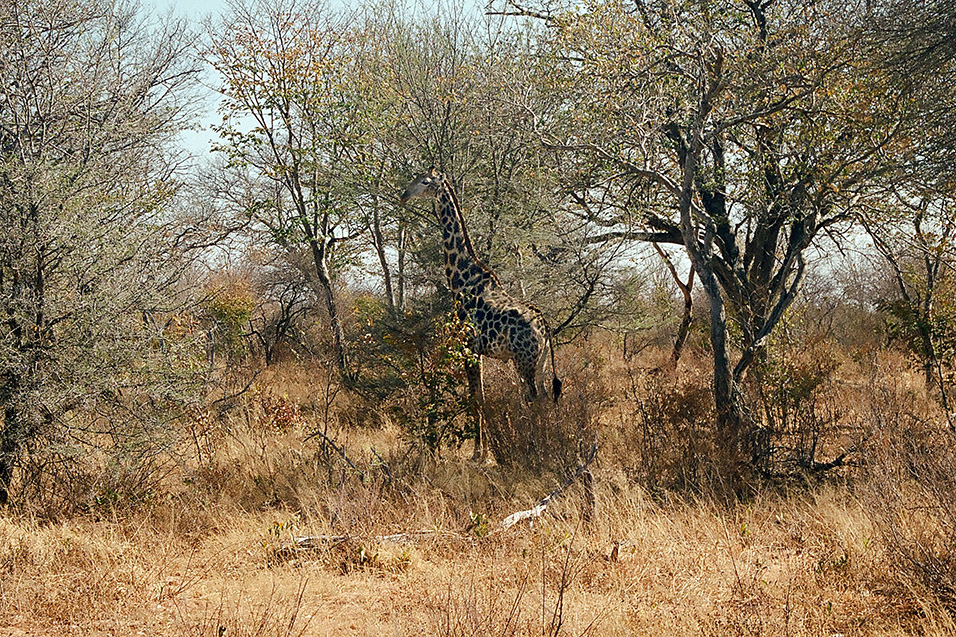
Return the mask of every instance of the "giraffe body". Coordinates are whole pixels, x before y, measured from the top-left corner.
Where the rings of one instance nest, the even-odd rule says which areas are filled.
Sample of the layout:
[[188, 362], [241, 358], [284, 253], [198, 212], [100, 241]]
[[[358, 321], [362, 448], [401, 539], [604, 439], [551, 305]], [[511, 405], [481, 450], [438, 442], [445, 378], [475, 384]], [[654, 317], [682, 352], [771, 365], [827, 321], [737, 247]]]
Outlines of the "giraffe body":
[[[459, 300], [461, 311], [474, 331], [469, 346], [479, 358], [478, 364], [467, 370], [471, 394], [483, 403], [480, 356], [485, 356], [512, 361], [526, 388], [526, 397], [529, 401], [547, 393], [543, 380], [549, 352], [552, 366], [551, 398], [557, 401], [562, 386], [554, 371], [554, 356], [550, 330], [541, 311], [514, 298], [505, 291], [494, 272], [477, 258], [470, 242], [455, 192], [446, 177], [432, 167], [408, 186], [401, 198], [402, 202], [419, 197], [433, 197], [437, 200], [445, 264], [445, 274], [449, 287]], [[483, 405], [479, 405], [476, 416], [477, 429], [475, 455], [485, 456], [479, 432]]]
[[477, 354], [513, 362], [519, 375], [525, 383], [528, 398], [533, 401], [539, 394], [547, 392], [540, 382], [543, 378], [550, 344], [549, 330], [541, 312], [532, 306], [518, 301], [499, 288], [486, 289], [484, 294], [463, 302], [466, 317], [475, 330], [470, 347]]

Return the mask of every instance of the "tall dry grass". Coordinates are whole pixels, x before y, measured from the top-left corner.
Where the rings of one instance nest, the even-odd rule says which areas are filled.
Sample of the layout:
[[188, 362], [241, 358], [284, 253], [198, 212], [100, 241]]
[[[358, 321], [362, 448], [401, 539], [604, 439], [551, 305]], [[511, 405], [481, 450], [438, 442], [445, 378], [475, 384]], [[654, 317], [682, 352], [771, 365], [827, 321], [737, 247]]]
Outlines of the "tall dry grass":
[[[952, 446], [939, 414], [903, 359], [889, 351], [867, 356], [842, 355], [805, 399], [842, 408], [830, 425], [817, 431], [820, 459], [853, 443], [862, 445], [848, 465], [794, 482], [768, 481], [740, 500], [722, 494], [711, 455], [709, 383], [704, 356], [691, 352], [676, 372], [666, 368], [667, 351], [650, 349], [626, 358], [611, 340], [596, 340], [563, 350], [560, 365], [568, 393], [559, 405], [530, 407], [514, 397], [517, 379], [511, 369], [488, 366], [488, 430], [496, 464], [470, 464], [468, 445], [435, 455], [411, 444], [386, 411], [329, 389], [328, 378], [307, 367], [288, 365], [263, 373], [249, 393], [191, 423], [192, 451], [152, 485], [149, 499], [89, 498], [72, 512], [49, 515], [15, 509], [0, 514], [0, 632], [5, 634], [336, 635], [630, 635], [634, 634], [797, 635], [945, 634], [953, 630]], [[503, 530], [497, 526], [507, 514], [528, 508], [570, 475], [597, 437], [592, 516], [581, 484], [575, 483], [538, 520]], [[795, 448], [801, 432], [795, 425], [778, 438]], [[426, 531], [405, 542], [382, 539], [392, 533]], [[305, 550], [294, 542], [300, 536], [326, 536]]]

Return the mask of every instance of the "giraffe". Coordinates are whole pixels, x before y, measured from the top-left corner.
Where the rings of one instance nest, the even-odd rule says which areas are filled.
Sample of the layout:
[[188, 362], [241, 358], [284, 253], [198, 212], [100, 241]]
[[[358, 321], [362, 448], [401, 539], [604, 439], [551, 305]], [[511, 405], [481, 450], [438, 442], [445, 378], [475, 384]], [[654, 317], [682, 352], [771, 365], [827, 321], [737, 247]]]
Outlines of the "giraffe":
[[[556, 375], [551, 331], [541, 311], [529, 304], [516, 300], [505, 291], [496, 274], [477, 258], [469, 238], [456, 194], [448, 178], [432, 166], [409, 184], [401, 197], [402, 204], [419, 197], [431, 197], [438, 201], [438, 216], [441, 227], [445, 275], [450, 289], [459, 301], [460, 311], [474, 329], [469, 347], [476, 355], [477, 361], [466, 368], [476, 430], [474, 459], [484, 459], [486, 451], [482, 438], [484, 402], [481, 361], [483, 356], [512, 361], [525, 386], [525, 398], [530, 402], [545, 393], [543, 379], [549, 351], [552, 371], [551, 394], [556, 403], [563, 385]], [[542, 382], [542, 391], [539, 392], [538, 380]]]

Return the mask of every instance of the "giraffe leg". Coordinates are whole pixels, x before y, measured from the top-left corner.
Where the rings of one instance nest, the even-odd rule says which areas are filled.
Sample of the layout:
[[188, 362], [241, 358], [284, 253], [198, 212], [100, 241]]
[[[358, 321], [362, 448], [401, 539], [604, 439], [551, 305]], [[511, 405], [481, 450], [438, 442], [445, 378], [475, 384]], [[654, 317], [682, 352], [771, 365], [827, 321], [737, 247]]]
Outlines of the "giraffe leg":
[[536, 383], [536, 373], [534, 361], [523, 360], [519, 362], [516, 358], [515, 362], [516, 370], [523, 381], [526, 389], [525, 396], [526, 401], [530, 403], [536, 400], [538, 396], [538, 389]]
[[557, 378], [555, 365], [554, 344], [550, 335], [548, 326], [544, 324], [536, 338], [536, 353], [534, 365], [536, 372], [536, 379], [541, 395], [546, 398], [550, 397], [556, 404], [561, 391], [561, 381]]
[[466, 373], [469, 386], [470, 401], [475, 431], [475, 441], [472, 459], [483, 461], [486, 457], [486, 446], [483, 439], [484, 401], [482, 374], [482, 362], [479, 355], [477, 362], [466, 366]]

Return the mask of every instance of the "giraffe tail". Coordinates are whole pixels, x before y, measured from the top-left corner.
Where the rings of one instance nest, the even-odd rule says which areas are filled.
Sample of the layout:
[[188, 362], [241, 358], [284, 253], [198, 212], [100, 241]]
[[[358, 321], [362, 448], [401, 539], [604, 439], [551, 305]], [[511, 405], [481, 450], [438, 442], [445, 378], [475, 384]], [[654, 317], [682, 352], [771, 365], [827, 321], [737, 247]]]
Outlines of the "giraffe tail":
[[555, 359], [553, 335], [549, 327], [548, 336], [549, 346], [552, 364], [552, 373], [553, 377], [552, 382], [552, 395], [554, 403], [557, 403], [561, 393], [562, 387], [562, 382], [556, 375]]

